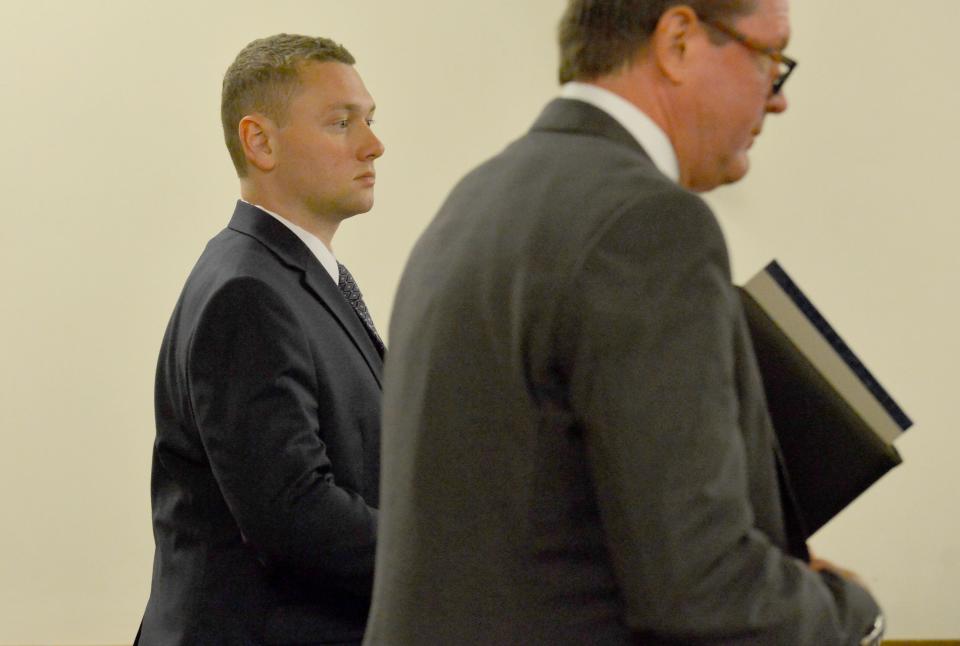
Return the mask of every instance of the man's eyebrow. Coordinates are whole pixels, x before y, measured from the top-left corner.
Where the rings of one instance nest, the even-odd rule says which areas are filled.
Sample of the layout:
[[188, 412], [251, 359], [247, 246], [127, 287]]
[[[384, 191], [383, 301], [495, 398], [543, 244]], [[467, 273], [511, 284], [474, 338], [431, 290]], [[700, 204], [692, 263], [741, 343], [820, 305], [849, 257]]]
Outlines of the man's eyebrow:
[[372, 114], [376, 108], [376, 104], [363, 105], [355, 103], [343, 103], [341, 104], [334, 104], [328, 107], [328, 111], [343, 111], [364, 114]]

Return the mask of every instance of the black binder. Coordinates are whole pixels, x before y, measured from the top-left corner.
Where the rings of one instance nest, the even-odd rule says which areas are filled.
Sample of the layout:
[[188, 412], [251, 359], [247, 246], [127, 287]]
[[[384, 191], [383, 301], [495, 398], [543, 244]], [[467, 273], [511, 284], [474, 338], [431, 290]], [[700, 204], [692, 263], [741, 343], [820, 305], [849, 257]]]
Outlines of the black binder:
[[762, 377], [772, 422], [779, 439], [788, 476], [809, 537], [902, 460], [892, 442], [913, 423], [775, 260], [741, 288], [742, 301]]

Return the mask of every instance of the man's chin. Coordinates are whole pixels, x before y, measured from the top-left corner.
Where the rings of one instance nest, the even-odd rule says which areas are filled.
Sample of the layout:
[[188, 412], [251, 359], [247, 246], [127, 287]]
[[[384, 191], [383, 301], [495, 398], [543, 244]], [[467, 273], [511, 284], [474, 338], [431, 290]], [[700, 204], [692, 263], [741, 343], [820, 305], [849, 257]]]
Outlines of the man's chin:
[[344, 219], [369, 212], [373, 208], [374, 204], [372, 193], [368, 199], [358, 199], [345, 206], [342, 210]]
[[749, 169], [749, 159], [745, 151], [734, 158], [729, 158], [725, 164], [718, 164], [712, 169], [713, 173], [705, 173], [699, 176], [693, 176], [681, 181], [685, 188], [698, 193], [708, 192], [723, 185], [730, 184], [740, 181], [747, 173]]
[[749, 158], [745, 152], [744, 152], [734, 160], [728, 169], [727, 175], [723, 184], [729, 184], [736, 183], [745, 177], [749, 170], [750, 166]]

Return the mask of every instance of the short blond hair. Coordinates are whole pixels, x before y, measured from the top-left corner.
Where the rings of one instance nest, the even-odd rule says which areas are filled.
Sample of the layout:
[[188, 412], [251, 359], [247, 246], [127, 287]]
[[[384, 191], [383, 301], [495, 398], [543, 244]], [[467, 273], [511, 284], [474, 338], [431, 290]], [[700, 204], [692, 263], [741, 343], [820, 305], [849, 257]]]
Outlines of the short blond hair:
[[300, 66], [309, 61], [323, 62], [332, 61], [353, 65], [356, 59], [341, 45], [327, 38], [285, 34], [278, 34], [255, 40], [241, 50], [224, 75], [221, 99], [221, 118], [226, 145], [239, 177], [247, 176], [247, 163], [238, 132], [240, 119], [256, 111], [282, 125], [290, 102], [300, 85]]

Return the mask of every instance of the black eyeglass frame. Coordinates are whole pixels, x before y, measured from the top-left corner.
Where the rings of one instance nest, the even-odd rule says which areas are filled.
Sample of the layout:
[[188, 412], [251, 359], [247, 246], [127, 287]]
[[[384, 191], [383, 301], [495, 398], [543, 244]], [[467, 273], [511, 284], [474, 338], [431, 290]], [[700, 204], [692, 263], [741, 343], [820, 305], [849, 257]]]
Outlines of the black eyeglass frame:
[[772, 86], [771, 95], [778, 94], [798, 63], [798, 62], [777, 49], [756, 44], [750, 38], [731, 27], [721, 22], [701, 19], [702, 23], [722, 33], [753, 52], [763, 54], [770, 58], [777, 64], [786, 66], [786, 71], [781, 71]]

